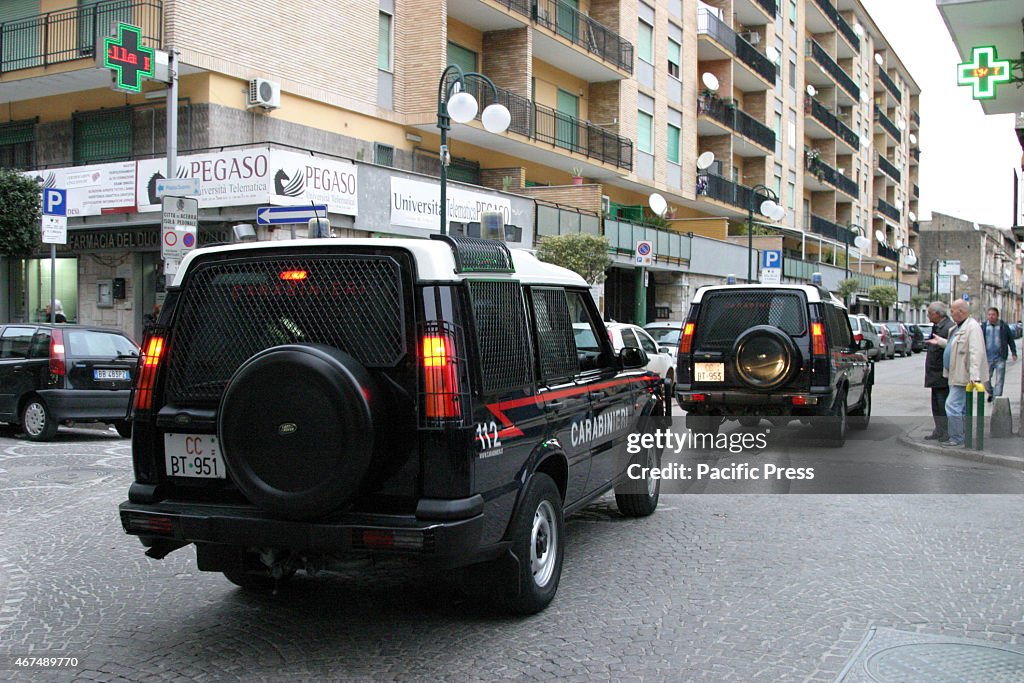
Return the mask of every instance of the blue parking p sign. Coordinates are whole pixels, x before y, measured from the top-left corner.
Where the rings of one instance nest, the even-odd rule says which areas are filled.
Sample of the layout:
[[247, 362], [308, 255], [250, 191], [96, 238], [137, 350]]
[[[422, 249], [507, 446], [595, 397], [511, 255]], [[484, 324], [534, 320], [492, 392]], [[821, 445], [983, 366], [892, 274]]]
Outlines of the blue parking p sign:
[[66, 189], [43, 188], [43, 200], [42, 211], [43, 215], [62, 216], [67, 216]]
[[782, 264], [782, 250], [762, 250], [762, 259], [761, 268], [781, 268]]

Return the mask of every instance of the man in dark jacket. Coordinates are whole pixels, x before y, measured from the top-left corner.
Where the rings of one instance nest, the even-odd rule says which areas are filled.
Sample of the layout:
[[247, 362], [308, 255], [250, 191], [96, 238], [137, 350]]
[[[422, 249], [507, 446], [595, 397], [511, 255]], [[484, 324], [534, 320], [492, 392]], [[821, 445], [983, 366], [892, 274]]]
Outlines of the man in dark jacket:
[[943, 371], [943, 355], [947, 340], [955, 325], [947, 314], [947, 307], [943, 302], [935, 301], [928, 306], [927, 313], [928, 319], [933, 325], [931, 338], [926, 339], [925, 386], [931, 389], [931, 406], [935, 427], [933, 432], [924, 438], [928, 440], [946, 441], [948, 435], [945, 403], [949, 393], [948, 383]]
[[986, 320], [981, 325], [986, 345], [986, 351], [990, 369], [988, 402], [1002, 394], [1005, 376], [1005, 368], [1008, 355], [1012, 354], [1013, 360], [1017, 361], [1017, 352], [1013, 332], [1007, 323], [1000, 320], [998, 308], [988, 308]]

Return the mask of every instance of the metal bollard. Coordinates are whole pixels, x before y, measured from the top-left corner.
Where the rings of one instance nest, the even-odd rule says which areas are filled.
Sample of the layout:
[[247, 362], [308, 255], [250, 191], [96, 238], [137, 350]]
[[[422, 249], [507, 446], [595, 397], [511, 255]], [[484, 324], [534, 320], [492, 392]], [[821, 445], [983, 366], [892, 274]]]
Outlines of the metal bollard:
[[[981, 451], [984, 445], [985, 388], [983, 383], [971, 383], [966, 386], [967, 398], [965, 416], [965, 447]], [[978, 400], [977, 419], [977, 443], [974, 442], [973, 408], [976, 396]]]

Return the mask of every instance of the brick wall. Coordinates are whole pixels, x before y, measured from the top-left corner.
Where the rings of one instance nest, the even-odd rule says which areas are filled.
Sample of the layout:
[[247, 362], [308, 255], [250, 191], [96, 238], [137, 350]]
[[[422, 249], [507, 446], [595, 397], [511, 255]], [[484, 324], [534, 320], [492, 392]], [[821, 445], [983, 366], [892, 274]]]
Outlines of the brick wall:
[[619, 129], [620, 113], [619, 103], [620, 97], [620, 81], [610, 81], [609, 82], [591, 83], [589, 87], [589, 108], [590, 120], [604, 128], [617, 133]]
[[602, 185], [598, 184], [538, 187], [524, 188], [516, 193], [540, 200], [599, 213], [601, 209], [601, 198], [603, 191]]
[[[415, 116], [431, 117], [436, 113], [438, 80], [447, 62], [447, 0], [396, 0], [395, 52], [396, 56], [395, 79], [395, 108], [398, 112]], [[376, 40], [377, 30], [374, 26], [372, 36]]]
[[492, 79], [497, 86], [527, 98], [531, 97], [532, 55], [532, 30], [527, 27], [520, 29], [488, 32], [484, 34], [483, 41], [482, 70], [485, 74]]
[[511, 182], [508, 191], [520, 193], [525, 186], [525, 178], [526, 172], [525, 168], [519, 167], [514, 167], [510, 168], [502, 168], [482, 169], [480, 174], [482, 186], [497, 190], [504, 190], [503, 183], [504, 178], [508, 177]]

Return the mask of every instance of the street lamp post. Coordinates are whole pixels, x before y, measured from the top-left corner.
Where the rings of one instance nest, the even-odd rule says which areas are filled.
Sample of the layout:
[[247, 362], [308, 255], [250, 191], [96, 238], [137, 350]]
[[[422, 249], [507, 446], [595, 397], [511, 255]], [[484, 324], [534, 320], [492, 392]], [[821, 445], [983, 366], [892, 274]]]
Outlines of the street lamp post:
[[[906, 251], [905, 263], [910, 267], [914, 267], [917, 263], [917, 257], [915, 251], [908, 245], [903, 244], [901, 241], [897, 241], [895, 248], [897, 255], [897, 265], [895, 271], [896, 280], [897, 300], [896, 304], [897, 320], [899, 315], [899, 297], [900, 275], [900, 255]], [[886, 271], [892, 270], [890, 266], [886, 266]]]
[[753, 187], [748, 202], [748, 218], [747, 222], [748, 238], [748, 265], [747, 282], [752, 283], [753, 228], [754, 204], [756, 199], [763, 198], [758, 208], [761, 214], [776, 222], [782, 220], [785, 214], [785, 209], [777, 202], [781, 201], [778, 196], [773, 190], [762, 184], [759, 184]]
[[[448, 220], [446, 201], [447, 168], [451, 160], [447, 142], [447, 133], [451, 126], [451, 121], [458, 123], [467, 123], [475, 118], [478, 111], [478, 104], [473, 95], [466, 91], [467, 79], [473, 78], [483, 81], [492, 91], [495, 102], [486, 107], [480, 117], [485, 129], [493, 133], [502, 133], [507, 129], [511, 121], [511, 114], [505, 106], [497, 102], [498, 98], [497, 88], [491, 79], [479, 72], [465, 72], [457, 65], [453, 64], [446, 67], [439, 80], [437, 110], [437, 126], [440, 130], [440, 160], [441, 164], [440, 183], [440, 234], [446, 235]], [[449, 81], [449, 75], [454, 77]]]
[[[848, 223], [846, 227], [854, 237], [854, 240], [859, 250], [864, 248], [859, 240], [867, 240], [862, 236], [863, 230], [858, 224]], [[845, 246], [845, 278], [850, 279], [849, 253], [850, 241], [849, 236], [844, 238]]]

